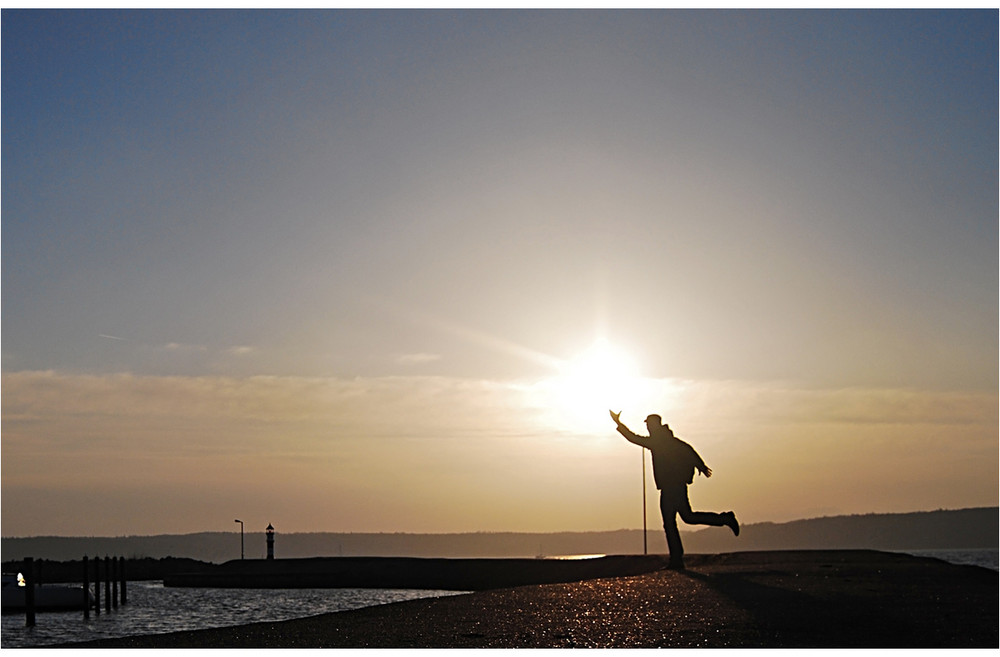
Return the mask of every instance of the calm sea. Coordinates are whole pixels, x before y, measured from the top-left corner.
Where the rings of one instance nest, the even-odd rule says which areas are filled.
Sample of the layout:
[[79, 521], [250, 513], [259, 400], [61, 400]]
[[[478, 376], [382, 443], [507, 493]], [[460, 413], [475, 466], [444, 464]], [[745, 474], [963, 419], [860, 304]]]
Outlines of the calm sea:
[[[112, 637], [161, 633], [291, 619], [413, 599], [461, 594], [451, 591], [365, 589], [223, 589], [165, 588], [159, 580], [128, 583], [129, 604], [98, 616], [93, 613], [85, 621], [81, 612], [37, 613], [35, 627], [26, 628], [23, 614], [4, 615], [0, 629], [0, 648], [28, 647]], [[978, 550], [934, 550], [904, 551], [909, 554], [937, 558], [954, 563], [975, 565], [998, 570], [998, 549]]]
[[988, 549], [944, 550], [905, 550], [900, 552], [916, 556], [931, 557], [952, 563], [958, 564], [979, 566], [995, 570], [1000, 570], [998, 563], [1000, 556], [1000, 550], [987, 548]]
[[256, 622], [278, 621], [420, 598], [435, 597], [459, 594], [453, 591], [380, 589], [225, 589], [165, 588], [160, 581], [128, 582], [128, 604], [108, 612], [103, 610], [99, 617], [91, 612], [89, 619], [84, 620], [82, 611], [37, 613], [35, 627], [27, 628], [23, 614], [3, 615], [0, 630], [0, 648], [29, 647], [113, 637], [152, 634], [237, 625]]

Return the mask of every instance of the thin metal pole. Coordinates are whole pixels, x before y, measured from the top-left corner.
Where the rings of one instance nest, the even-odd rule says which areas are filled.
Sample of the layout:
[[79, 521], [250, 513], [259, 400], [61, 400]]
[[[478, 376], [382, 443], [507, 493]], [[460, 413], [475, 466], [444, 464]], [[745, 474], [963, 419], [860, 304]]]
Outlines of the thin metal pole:
[[238, 519], [235, 519], [234, 522], [241, 524], [241, 560], [245, 559], [244, 558], [244, 522]]
[[646, 470], [645, 449], [641, 449], [642, 463], [642, 468], [643, 512], [643, 535], [644, 555], [648, 555], [647, 534], [647, 518], [646, 495]]

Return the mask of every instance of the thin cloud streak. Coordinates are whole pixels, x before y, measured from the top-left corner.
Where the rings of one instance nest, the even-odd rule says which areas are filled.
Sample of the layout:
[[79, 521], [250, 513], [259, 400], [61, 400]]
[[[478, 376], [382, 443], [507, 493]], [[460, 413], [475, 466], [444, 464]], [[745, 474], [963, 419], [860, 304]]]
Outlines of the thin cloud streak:
[[374, 307], [386, 313], [401, 318], [411, 324], [431, 329], [472, 344], [480, 346], [501, 354], [513, 356], [531, 364], [540, 365], [553, 371], [557, 370], [561, 363], [559, 359], [500, 337], [427, 312], [405, 307], [401, 304], [369, 296], [365, 300]]

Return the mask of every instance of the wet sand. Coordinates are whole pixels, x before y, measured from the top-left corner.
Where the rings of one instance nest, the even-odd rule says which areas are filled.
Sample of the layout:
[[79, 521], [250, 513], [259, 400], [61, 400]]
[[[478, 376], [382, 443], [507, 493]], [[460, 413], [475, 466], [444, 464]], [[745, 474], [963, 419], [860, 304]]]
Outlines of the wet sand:
[[688, 556], [687, 571], [660, 570], [646, 574], [590, 579], [576, 582], [520, 586], [428, 600], [419, 600], [288, 621], [80, 643], [78, 647], [195, 648], [540, 648], [569, 647], [628, 648], [661, 647], [751, 647], [998, 648], [998, 572], [905, 555], [868, 551], [777, 551]]

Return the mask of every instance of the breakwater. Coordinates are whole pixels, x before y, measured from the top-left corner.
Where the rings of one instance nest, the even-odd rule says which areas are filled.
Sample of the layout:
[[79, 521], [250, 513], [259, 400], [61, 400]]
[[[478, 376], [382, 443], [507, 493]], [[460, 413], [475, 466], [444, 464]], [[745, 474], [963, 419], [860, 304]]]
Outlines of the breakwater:
[[190, 572], [177, 572], [163, 577], [164, 585], [170, 587], [262, 588], [377, 588], [398, 589], [483, 590], [533, 584], [563, 583], [603, 577], [638, 575], [661, 569], [666, 565], [662, 555], [618, 555], [581, 559], [453, 559], [389, 557], [342, 557], [260, 560], [236, 560], [217, 565], [203, 566]]

